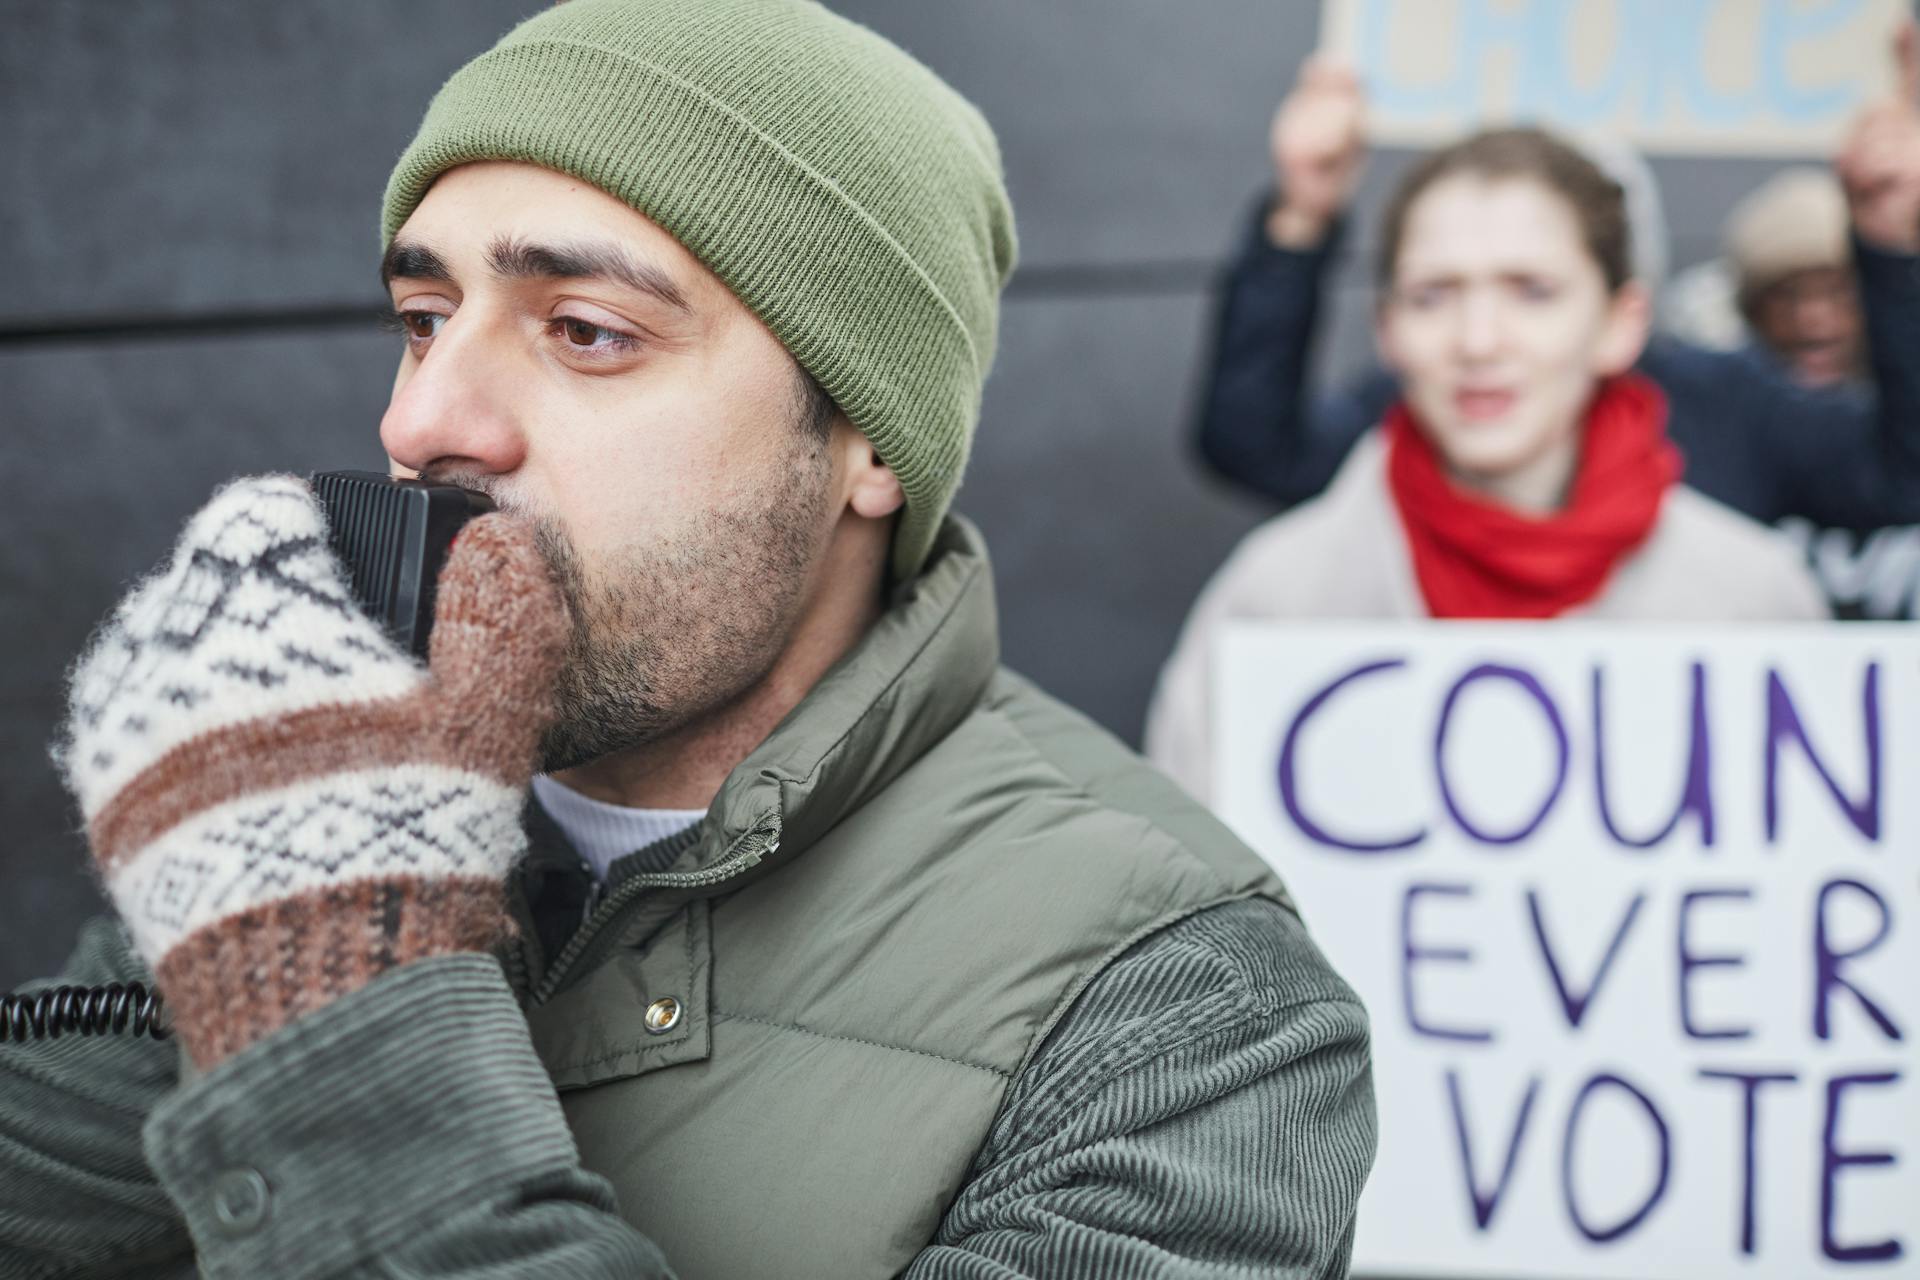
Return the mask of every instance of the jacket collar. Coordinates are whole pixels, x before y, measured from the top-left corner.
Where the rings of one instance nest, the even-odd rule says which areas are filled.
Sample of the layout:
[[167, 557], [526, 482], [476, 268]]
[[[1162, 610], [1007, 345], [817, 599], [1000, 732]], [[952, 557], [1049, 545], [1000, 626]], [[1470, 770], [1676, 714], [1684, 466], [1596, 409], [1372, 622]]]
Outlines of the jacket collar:
[[711, 805], [699, 838], [674, 866], [675, 871], [717, 869], [771, 830], [775, 838], [764, 854], [715, 885], [730, 890], [797, 856], [947, 735], [977, 704], [999, 663], [997, 612], [987, 551], [977, 529], [957, 514], [947, 516], [923, 573], [897, 589], [889, 608], [855, 647], [839, 661], [726, 779]]
[[[922, 574], [900, 586], [880, 619], [723, 782], [704, 819], [677, 858], [655, 879], [712, 892], [729, 891], [792, 859], [901, 773], [964, 718], [978, 701], [999, 663], [997, 612], [987, 551], [978, 531], [961, 516], [947, 516]], [[532, 848], [524, 878], [540, 873], [575, 874], [580, 860], [537, 804], [527, 805]], [[620, 861], [612, 866], [615, 885], [623, 878]]]
[[[529, 1015], [550, 1070], [584, 1068], [604, 1046], [575, 1034], [566, 1000], [591, 999], [595, 971], [609, 953], [643, 966], [668, 953], [640, 945], [672, 920], [691, 930], [682, 951], [697, 970], [704, 945], [705, 898], [734, 891], [798, 856], [938, 743], [977, 705], [998, 666], [997, 616], [987, 553], [977, 531], [959, 516], [947, 517], [923, 574], [897, 589], [887, 612], [726, 779], [689, 844], [665, 871], [616, 875], [604, 900], [554, 957], [527, 936], [504, 949], [503, 960], [513, 987], [538, 1005], [555, 999], [556, 1005]], [[526, 936], [540, 933], [532, 903], [542, 892], [542, 875], [577, 876], [578, 859], [536, 804], [528, 805], [532, 849], [509, 898]], [[694, 972], [660, 979], [691, 1003], [681, 1051], [697, 1054], [705, 1014]], [[604, 1078], [605, 1063], [572, 1082]], [[590, 989], [568, 995], [564, 989], [584, 980]], [[657, 974], [635, 990], [651, 990]], [[630, 973], [609, 981], [639, 981]]]

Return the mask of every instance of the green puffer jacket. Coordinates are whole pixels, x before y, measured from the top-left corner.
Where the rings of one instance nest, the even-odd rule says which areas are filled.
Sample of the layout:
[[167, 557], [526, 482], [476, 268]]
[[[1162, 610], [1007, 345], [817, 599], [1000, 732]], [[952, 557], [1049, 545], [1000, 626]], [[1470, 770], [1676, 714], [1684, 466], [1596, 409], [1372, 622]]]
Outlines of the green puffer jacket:
[[[250, 1277], [559, 1275], [735, 1277], [1340, 1274], [1372, 1145], [1363, 1015], [1303, 933], [1276, 876], [1194, 803], [1098, 729], [999, 667], [990, 574], [977, 534], [951, 520], [927, 572], [729, 779], [666, 871], [615, 875], [578, 929], [556, 928], [552, 892], [574, 859], [542, 823], [515, 897], [523, 938], [497, 959], [452, 956], [407, 967], [187, 1082], [169, 1050], [122, 1041], [0, 1047], [0, 1275], [186, 1275]], [[97, 930], [76, 964], [75, 981], [139, 976], [111, 930]], [[1150, 1145], [1124, 1154], [1151, 1096], [1168, 1187], [1139, 1187]], [[1120, 1150], [1109, 1206], [1061, 1169]], [[1192, 1231], [1195, 1195], [1221, 1225]]]

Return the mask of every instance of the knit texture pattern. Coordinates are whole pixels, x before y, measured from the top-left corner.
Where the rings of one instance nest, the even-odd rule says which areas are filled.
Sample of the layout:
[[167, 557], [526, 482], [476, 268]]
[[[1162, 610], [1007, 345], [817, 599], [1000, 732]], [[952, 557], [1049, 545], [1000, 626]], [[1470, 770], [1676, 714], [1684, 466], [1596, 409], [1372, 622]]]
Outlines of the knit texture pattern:
[[807, 0], [570, 0], [530, 18], [446, 82], [389, 180], [382, 212], [384, 249], [441, 172], [473, 160], [530, 162], [574, 176], [615, 196], [657, 223], [713, 271], [817, 380], [898, 476], [907, 499], [893, 545], [895, 575], [909, 578], [924, 560], [964, 469], [996, 341], [998, 293], [1016, 263], [1015, 230], [994, 135], [979, 113], [928, 69], [880, 36]]
[[508, 927], [502, 881], [526, 842], [518, 819], [541, 735], [552, 718], [552, 685], [567, 637], [567, 612], [525, 527], [495, 516], [478, 519], [463, 531], [440, 580], [429, 667], [400, 650], [353, 602], [344, 568], [329, 550], [324, 510], [301, 480], [277, 475], [230, 484], [191, 520], [169, 562], [131, 593], [97, 634], [72, 674], [67, 730], [54, 753], [81, 808], [97, 871], [167, 998], [176, 1030], [197, 1062], [206, 1067], [397, 965], [429, 955], [489, 948]]

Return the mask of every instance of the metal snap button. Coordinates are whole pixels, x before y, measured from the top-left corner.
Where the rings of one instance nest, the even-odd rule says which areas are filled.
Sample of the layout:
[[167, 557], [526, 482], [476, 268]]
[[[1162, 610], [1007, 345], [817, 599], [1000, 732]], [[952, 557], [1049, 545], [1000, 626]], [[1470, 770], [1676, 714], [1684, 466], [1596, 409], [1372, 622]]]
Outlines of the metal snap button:
[[255, 1169], [238, 1168], [225, 1171], [216, 1178], [212, 1188], [212, 1203], [216, 1227], [221, 1233], [231, 1237], [245, 1236], [257, 1230], [267, 1218], [272, 1193], [264, 1177]]
[[669, 996], [653, 1000], [647, 1007], [644, 1014], [643, 1021], [646, 1030], [651, 1033], [664, 1033], [673, 1029], [680, 1023], [683, 1011], [682, 1005], [676, 998]]

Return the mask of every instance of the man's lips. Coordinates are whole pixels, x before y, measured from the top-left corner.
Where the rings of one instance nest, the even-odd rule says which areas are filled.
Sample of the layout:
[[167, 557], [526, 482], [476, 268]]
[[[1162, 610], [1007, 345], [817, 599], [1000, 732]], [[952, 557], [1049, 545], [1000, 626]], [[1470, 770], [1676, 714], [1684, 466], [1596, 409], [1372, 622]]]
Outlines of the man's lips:
[[1517, 398], [1516, 393], [1508, 389], [1474, 388], [1463, 388], [1455, 392], [1454, 401], [1456, 408], [1462, 417], [1470, 421], [1487, 421], [1500, 418], [1510, 410]]
[[1850, 373], [1849, 348], [1844, 342], [1803, 343], [1788, 352], [1788, 359], [1800, 378], [1815, 385], [1820, 385], [1844, 379]]

